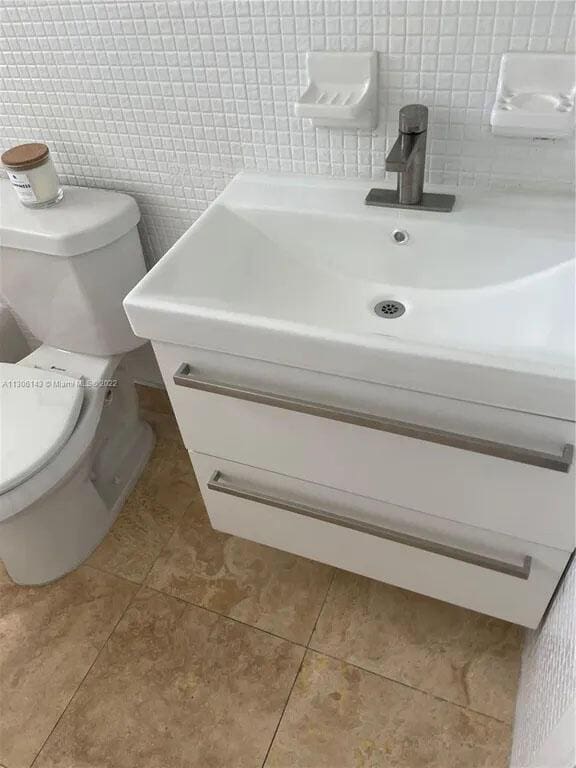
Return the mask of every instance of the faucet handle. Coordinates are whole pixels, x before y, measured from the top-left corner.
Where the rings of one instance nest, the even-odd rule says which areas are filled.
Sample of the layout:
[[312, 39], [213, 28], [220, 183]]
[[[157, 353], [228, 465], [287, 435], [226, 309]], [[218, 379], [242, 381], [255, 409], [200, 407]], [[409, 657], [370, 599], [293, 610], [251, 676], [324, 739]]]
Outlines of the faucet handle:
[[399, 112], [399, 132], [405, 134], [416, 134], [421, 133], [427, 130], [428, 118], [428, 108], [420, 104], [410, 104], [401, 108]]

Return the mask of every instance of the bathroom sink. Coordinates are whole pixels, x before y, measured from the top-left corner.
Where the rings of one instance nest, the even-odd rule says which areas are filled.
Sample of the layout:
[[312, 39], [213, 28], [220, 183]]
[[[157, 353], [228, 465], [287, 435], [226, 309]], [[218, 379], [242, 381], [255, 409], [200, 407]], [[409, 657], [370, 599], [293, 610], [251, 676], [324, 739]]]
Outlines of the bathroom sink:
[[247, 174], [240, 174], [126, 298], [125, 307], [135, 333], [154, 340], [210, 349], [404, 387], [570, 419], [574, 414], [574, 273], [572, 200], [567, 196], [509, 192], [459, 192], [452, 214], [367, 207], [363, 201], [371, 182]]

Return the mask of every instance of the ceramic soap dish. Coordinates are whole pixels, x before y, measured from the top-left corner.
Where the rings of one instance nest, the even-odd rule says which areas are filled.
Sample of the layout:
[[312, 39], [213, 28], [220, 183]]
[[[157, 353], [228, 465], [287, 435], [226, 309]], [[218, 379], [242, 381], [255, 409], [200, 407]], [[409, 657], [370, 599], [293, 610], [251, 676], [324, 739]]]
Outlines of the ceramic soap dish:
[[364, 128], [373, 129], [377, 122], [377, 89], [378, 69], [376, 52], [359, 53], [339, 52], [307, 53], [308, 86], [295, 105], [295, 112], [298, 117], [311, 119], [314, 126]]
[[574, 129], [576, 82], [574, 65], [572, 56], [562, 54], [508, 53], [503, 55], [501, 62], [496, 101], [491, 113], [491, 124], [494, 135], [555, 139], [570, 136]]

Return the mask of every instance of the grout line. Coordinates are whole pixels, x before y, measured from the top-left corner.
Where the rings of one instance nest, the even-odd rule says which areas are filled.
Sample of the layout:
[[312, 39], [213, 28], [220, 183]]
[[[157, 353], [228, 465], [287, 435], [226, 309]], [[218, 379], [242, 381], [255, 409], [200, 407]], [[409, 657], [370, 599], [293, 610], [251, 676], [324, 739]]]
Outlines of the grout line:
[[[126, 614], [140, 590], [135, 589], [124, 610], [117, 621], [112, 628], [89, 668], [84, 675], [58, 718], [30, 764], [29, 768], [33, 768], [41, 753], [60, 722], [70, 707], [91, 671], [94, 666], [100, 657], [118, 626]], [[115, 577], [125, 581], [131, 585], [136, 586], [135, 583], [117, 576]], [[97, 569], [92, 568], [92, 570], [103, 573]], [[92, 566], [82, 566], [90, 568]]]
[[[147, 583], [147, 581], [154, 567], [159, 559], [163, 554], [166, 549], [174, 536], [176, 536], [179, 530], [179, 521], [171, 535], [163, 543], [158, 553], [152, 562], [145, 575], [140, 583], [140, 587], [146, 587], [150, 588]], [[189, 504], [183, 514], [188, 510], [190, 505]]]
[[285, 637], [263, 628], [255, 626], [239, 619], [230, 616], [200, 604], [192, 602], [183, 598], [145, 584], [141, 586], [161, 595], [178, 601], [187, 606], [203, 610], [222, 618], [229, 620], [256, 631], [264, 633], [276, 639], [278, 639], [306, 650], [307, 646], [303, 643]]
[[332, 567], [332, 573], [330, 581], [323, 600], [321, 605], [317, 616], [307, 641], [306, 647], [309, 648], [315, 631], [323, 611], [336, 576], [337, 571], [337, 567]]
[[142, 586], [140, 582], [136, 581], [125, 576], [112, 571], [106, 570], [102, 568], [87, 562], [81, 564], [78, 568], [87, 568], [105, 576], [111, 576], [123, 581], [135, 587], [139, 587]]
[[[140, 586], [163, 596], [176, 600], [184, 604], [213, 614], [217, 616], [237, 623], [248, 628], [265, 634], [317, 654], [325, 656], [379, 678], [431, 697], [442, 702], [487, 718], [507, 726], [512, 727], [511, 723], [475, 709], [442, 697], [429, 691], [416, 687], [402, 681], [387, 676], [358, 664], [316, 648], [310, 647], [311, 636], [307, 644], [292, 640], [263, 628], [258, 627], [205, 606], [185, 599], [144, 584]], [[320, 614], [328, 597], [329, 586]]]
[[266, 763], [279, 729], [281, 725], [293, 691], [307, 655], [309, 651], [309, 644], [312, 638], [326, 602], [336, 575], [337, 569], [333, 567], [331, 578], [315, 621], [309, 636], [302, 659], [289, 692], [273, 735], [263, 760], [261, 768], [265, 768]]
[[417, 692], [458, 708], [489, 719], [512, 728], [512, 723], [500, 719], [496, 717], [444, 698], [430, 691], [421, 689], [399, 680], [392, 678], [348, 660], [315, 648], [308, 647], [307, 651], [326, 657], [355, 668], [368, 674], [395, 684], [400, 685], [413, 691]]
[[487, 718], [512, 728], [512, 723], [467, 706], [442, 697], [430, 691], [422, 689], [363, 666], [346, 658], [332, 654], [321, 649], [310, 646], [315, 630], [329, 595], [334, 580], [336, 576], [337, 569], [335, 568], [319, 612], [307, 642], [300, 642], [275, 633], [266, 629], [246, 622], [203, 605], [151, 586], [144, 581], [140, 583], [131, 581], [116, 574], [101, 570], [89, 565], [85, 566], [104, 574], [111, 575], [124, 580], [130, 584], [139, 588], [130, 602], [129, 606], [136, 595], [144, 588], [161, 595], [178, 601], [187, 606], [191, 606], [208, 612], [217, 616], [237, 623], [243, 626], [266, 634], [277, 639], [287, 642], [311, 652], [319, 654], [348, 665], [369, 674], [431, 697], [437, 700]]
[[302, 669], [307, 653], [310, 651], [306, 648], [290, 689], [278, 721], [262, 763], [261, 768], [265, 768], [266, 763], [276, 737], [283, 719], [297, 681]]
[[80, 567], [89, 568], [95, 571], [100, 574], [108, 576], [113, 576], [119, 579], [123, 580], [132, 585], [136, 587], [142, 586], [142, 582], [135, 580], [124, 575], [121, 575], [111, 570], [107, 570], [102, 567], [87, 563], [83, 563]]
[[139, 581], [118, 573], [90, 563], [80, 564], [84, 567], [88, 567], [100, 573], [107, 575], [111, 575], [124, 580], [131, 584], [139, 587], [148, 586], [146, 582], [153, 568], [174, 536], [177, 534], [181, 520], [193, 504], [195, 504], [201, 495], [199, 490], [195, 491], [192, 499], [181, 514], [181, 517], [175, 526], [174, 530], [162, 544], [159, 551], [141, 580]]
[[173, 532], [170, 535], [162, 544], [157, 554], [140, 583], [141, 586], [147, 586], [146, 582], [150, 575], [155, 565], [166, 549], [173, 538], [179, 531], [181, 520], [195, 501], [191, 501], [186, 507], [184, 511], [181, 513], [180, 517], [175, 525]]

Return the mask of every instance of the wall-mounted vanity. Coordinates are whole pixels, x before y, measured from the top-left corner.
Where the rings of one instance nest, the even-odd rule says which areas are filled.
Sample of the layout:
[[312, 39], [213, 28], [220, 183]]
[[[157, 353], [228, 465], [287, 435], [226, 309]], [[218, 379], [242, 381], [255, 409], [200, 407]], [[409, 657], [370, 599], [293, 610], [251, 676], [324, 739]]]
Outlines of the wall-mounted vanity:
[[365, 207], [366, 182], [240, 174], [126, 299], [125, 307], [136, 334], [151, 339], [214, 528], [528, 626], [537, 626], [574, 547], [574, 263], [571, 253], [571, 205], [565, 198], [495, 192], [459, 194], [453, 214]]

